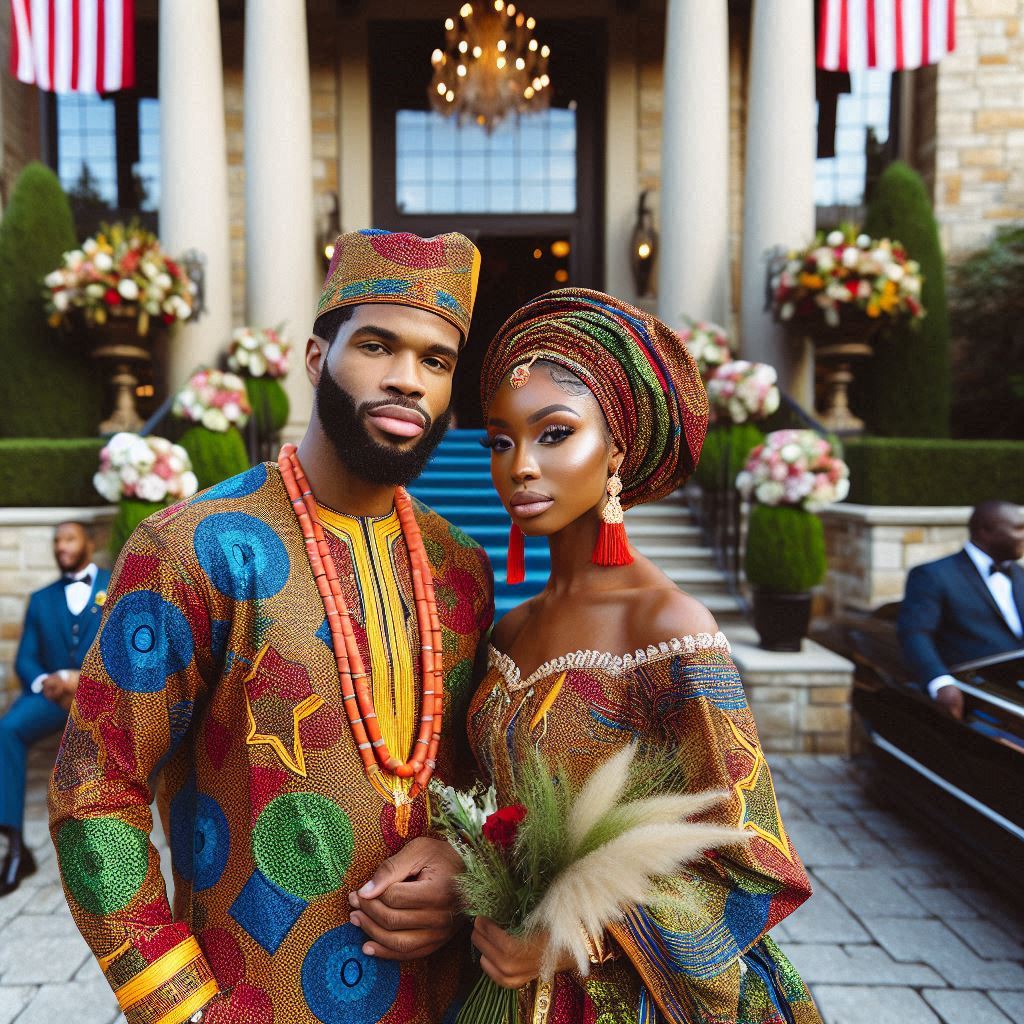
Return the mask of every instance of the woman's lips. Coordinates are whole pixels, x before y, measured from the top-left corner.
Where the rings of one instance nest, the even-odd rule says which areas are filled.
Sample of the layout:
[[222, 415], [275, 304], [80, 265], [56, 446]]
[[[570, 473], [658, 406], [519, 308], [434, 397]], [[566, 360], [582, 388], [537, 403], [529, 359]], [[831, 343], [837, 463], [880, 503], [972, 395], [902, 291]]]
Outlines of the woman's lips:
[[376, 407], [368, 415], [380, 430], [390, 435], [408, 438], [416, 437], [423, 433], [425, 428], [425, 422], [423, 416], [415, 410], [395, 405]]
[[510, 500], [511, 513], [519, 518], [530, 518], [540, 515], [554, 504], [553, 499], [545, 495], [528, 491], [515, 493]]

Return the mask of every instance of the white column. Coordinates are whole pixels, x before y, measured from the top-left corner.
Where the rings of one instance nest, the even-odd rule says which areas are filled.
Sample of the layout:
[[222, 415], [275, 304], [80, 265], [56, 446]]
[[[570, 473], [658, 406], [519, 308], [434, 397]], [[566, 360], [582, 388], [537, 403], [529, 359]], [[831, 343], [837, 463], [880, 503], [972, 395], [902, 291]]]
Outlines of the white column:
[[813, 409], [812, 362], [807, 344], [791, 340], [765, 310], [767, 253], [776, 246], [797, 247], [810, 242], [814, 229], [814, 133], [815, 125], [813, 0], [753, 0], [747, 117], [742, 272], [741, 347], [745, 358], [774, 364], [779, 373], [781, 386], [808, 409]]
[[169, 344], [168, 386], [173, 390], [181, 386], [194, 367], [214, 364], [231, 337], [231, 279], [228, 186], [220, 26], [217, 0], [194, 0], [186, 5], [178, 0], [161, 0], [159, 8], [159, 80], [161, 147], [160, 240], [174, 258], [193, 248], [205, 257], [205, 312], [199, 321], [175, 328]]
[[285, 382], [292, 407], [286, 434], [302, 433], [312, 408], [311, 390], [302, 367], [302, 356], [314, 319], [321, 280], [317, 280], [312, 173], [312, 145], [310, 79], [305, 1], [301, 0], [247, 0], [245, 22], [244, 92], [247, 320], [253, 327], [274, 326], [284, 322], [285, 331], [296, 346], [291, 371]]
[[664, 91], [658, 272], [658, 307], [660, 317], [671, 325], [680, 325], [686, 316], [729, 325], [728, 192], [729, 83], [728, 19], [727, 0], [668, 0], [664, 65]]

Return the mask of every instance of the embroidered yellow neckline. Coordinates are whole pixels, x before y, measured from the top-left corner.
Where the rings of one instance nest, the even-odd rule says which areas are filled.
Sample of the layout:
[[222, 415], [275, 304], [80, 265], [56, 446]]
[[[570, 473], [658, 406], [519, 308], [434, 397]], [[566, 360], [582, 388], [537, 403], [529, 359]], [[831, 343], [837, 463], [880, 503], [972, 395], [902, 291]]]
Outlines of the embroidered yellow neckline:
[[516, 691], [529, 688], [549, 675], [577, 669], [595, 669], [611, 675], [623, 675], [639, 666], [681, 654], [690, 654], [706, 650], [722, 650], [727, 653], [732, 649], [723, 631], [714, 634], [702, 633], [684, 635], [622, 655], [593, 650], [580, 650], [546, 661], [524, 679], [516, 662], [508, 655], [489, 644], [488, 667], [498, 669], [509, 691]]

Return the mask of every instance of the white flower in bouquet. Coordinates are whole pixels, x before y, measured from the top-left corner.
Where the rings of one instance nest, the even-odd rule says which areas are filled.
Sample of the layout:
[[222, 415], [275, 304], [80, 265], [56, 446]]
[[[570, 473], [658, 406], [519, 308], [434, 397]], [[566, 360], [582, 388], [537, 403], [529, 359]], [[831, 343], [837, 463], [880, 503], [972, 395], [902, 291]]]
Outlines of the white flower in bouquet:
[[148, 472], [156, 460], [156, 454], [144, 438], [138, 437], [132, 444], [127, 454], [131, 465], [141, 473]]
[[766, 505], [788, 505], [816, 511], [834, 502], [843, 500], [849, 492], [848, 469], [843, 461], [834, 455], [828, 442], [810, 430], [786, 429], [768, 434], [764, 443], [752, 451], [744, 469], [737, 477], [737, 486], [744, 495]]
[[112, 470], [104, 472], [98, 472], [92, 477], [94, 489], [107, 501], [113, 503], [118, 501], [121, 495], [121, 478], [118, 472]]
[[101, 298], [105, 295], [106, 289], [104, 284], [94, 282], [86, 285], [85, 292], [87, 296], [94, 298]]
[[134, 301], [138, 299], [139, 293], [139, 288], [135, 281], [129, 278], [123, 278], [118, 284], [117, 289], [118, 293], [127, 301]]
[[150, 261], [145, 260], [140, 263], [140, 268], [145, 277], [151, 281], [157, 278], [160, 272], [158, 267]]
[[109, 254], [101, 251], [96, 253], [94, 259], [94, 263], [97, 269], [102, 273], [108, 273], [113, 267], [113, 260]]
[[182, 498], [189, 497], [196, 493], [198, 489], [198, 480], [193, 471], [189, 470], [181, 474], [180, 479], [180, 489]]
[[58, 312], [63, 313], [70, 307], [71, 297], [67, 291], [62, 290], [53, 293], [53, 303], [54, 307]]
[[257, 352], [251, 355], [248, 368], [251, 376], [258, 378], [264, 376], [267, 370], [267, 362], [261, 354]]
[[226, 432], [231, 425], [230, 421], [222, 409], [215, 408], [211, 408], [204, 411], [200, 419], [202, 426], [214, 432]]
[[44, 283], [51, 289], [63, 286], [65, 280], [63, 270], [55, 270], [45, 276]]
[[832, 230], [827, 236], [826, 240], [829, 246], [836, 247], [843, 245], [845, 241], [844, 233], [840, 230]]
[[861, 256], [860, 252], [855, 247], [849, 247], [844, 250], [842, 258], [842, 265], [847, 269], [852, 269], [856, 268], [860, 260]]
[[98, 251], [98, 244], [95, 239], [90, 238], [83, 244], [82, 249], [85, 254], [91, 257]]
[[871, 239], [869, 235], [862, 233], [857, 236], [856, 245], [863, 250], [870, 248], [871, 244]]
[[166, 292], [172, 288], [173, 281], [170, 275], [165, 272], [160, 272], [154, 280], [155, 285]]
[[142, 500], [157, 503], [163, 501], [167, 495], [168, 489], [166, 482], [160, 477], [153, 473], [147, 473], [137, 483], [135, 489], [136, 496]]
[[141, 475], [138, 469], [132, 463], [126, 463], [120, 467], [120, 478], [123, 486], [127, 491], [132, 492], [140, 479]]
[[897, 263], [891, 263], [886, 270], [886, 274], [889, 280], [893, 281], [898, 283], [904, 276], [905, 272], [903, 267]]

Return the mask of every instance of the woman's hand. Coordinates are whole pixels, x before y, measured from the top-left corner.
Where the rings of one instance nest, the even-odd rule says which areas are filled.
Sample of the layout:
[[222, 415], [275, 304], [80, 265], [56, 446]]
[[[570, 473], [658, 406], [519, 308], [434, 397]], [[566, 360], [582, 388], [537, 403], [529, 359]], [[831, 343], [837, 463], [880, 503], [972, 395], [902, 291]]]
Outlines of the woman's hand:
[[[475, 920], [472, 941], [481, 954], [481, 968], [499, 986], [511, 989], [518, 989], [539, 977], [541, 961], [547, 945], [548, 937], [546, 932], [539, 932], [527, 937], [515, 937], [506, 932], [492, 920], [478, 916]], [[576, 963], [570, 954], [564, 952], [555, 972], [571, 969]]]

